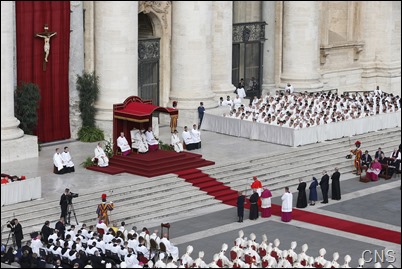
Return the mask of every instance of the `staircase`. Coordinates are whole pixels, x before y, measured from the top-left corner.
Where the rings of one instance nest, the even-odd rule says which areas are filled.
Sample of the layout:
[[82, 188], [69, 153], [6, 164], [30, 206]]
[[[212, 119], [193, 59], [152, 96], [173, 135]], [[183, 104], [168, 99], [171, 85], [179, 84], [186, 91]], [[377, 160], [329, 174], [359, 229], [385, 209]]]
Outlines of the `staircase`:
[[[118, 183], [111, 189], [94, 186], [98, 188], [80, 194], [79, 198], [74, 198], [74, 207], [79, 223], [94, 224], [97, 216], [95, 212], [102, 193], [108, 193], [108, 201], [112, 201], [117, 205], [111, 216], [111, 220], [118, 223], [124, 220], [128, 226], [144, 224], [149, 227], [153, 223], [158, 223], [176, 220], [189, 214], [196, 214], [202, 210], [223, 210], [222, 203], [233, 204], [237, 196], [237, 191], [243, 191], [250, 186], [252, 176], [257, 176], [262, 183], [270, 188], [271, 192], [282, 191], [285, 186], [294, 187], [298, 185], [298, 178], [309, 179], [313, 176], [320, 177], [322, 170], [331, 170], [337, 166], [342, 174], [350, 173], [354, 170], [352, 161], [345, 158], [356, 139], [362, 141], [362, 151], [367, 149], [372, 155], [379, 146], [388, 154], [401, 143], [401, 129], [394, 128], [356, 136], [349, 141], [347, 137], [322, 143], [307, 145], [297, 148], [290, 148], [280, 154], [267, 152], [264, 158], [253, 158], [253, 152], [244, 152], [250, 156], [249, 161], [241, 162], [234, 160], [220, 165], [206, 166], [199, 169], [183, 165], [180, 170], [175, 171], [176, 175], [171, 174], [149, 178], [140, 184], [127, 185]], [[43, 199], [2, 207], [1, 213], [2, 225], [14, 217], [18, 218], [23, 225], [24, 239], [28, 239], [31, 232], [40, 230], [46, 220], [54, 224], [60, 215], [59, 199]], [[5, 227], [2, 231], [2, 238], [3, 242], [7, 240], [9, 229]], [[71, 214], [71, 223], [75, 224], [74, 216]], [[158, 170], [160, 166], [146, 169]], [[116, 158], [125, 158], [120, 155]]]

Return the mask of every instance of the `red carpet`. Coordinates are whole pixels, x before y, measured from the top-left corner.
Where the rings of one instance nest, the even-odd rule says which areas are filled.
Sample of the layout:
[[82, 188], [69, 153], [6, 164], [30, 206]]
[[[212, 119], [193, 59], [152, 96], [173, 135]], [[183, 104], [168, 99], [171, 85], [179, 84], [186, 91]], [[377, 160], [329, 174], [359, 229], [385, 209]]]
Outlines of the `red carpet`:
[[147, 177], [152, 177], [172, 173], [186, 169], [197, 168], [214, 164], [214, 162], [208, 161], [202, 158], [202, 155], [186, 152], [177, 153], [173, 151], [158, 150], [154, 152], [149, 152], [145, 154], [139, 154], [133, 153], [128, 156], [115, 155], [110, 159], [108, 167], [102, 167], [92, 166], [87, 168], [87, 169], [100, 172], [107, 173], [112, 175], [122, 173], [124, 172]]
[[[328, 216], [293, 208], [292, 215], [292, 219], [333, 229], [360, 235], [394, 243], [401, 244], [401, 233], [396, 231], [389, 230], [378, 227], [358, 223]], [[182, 171], [175, 173], [181, 178], [197, 187], [226, 204], [236, 206], [237, 192], [224, 185], [215, 179], [197, 169], [191, 169], [189, 170]], [[273, 215], [281, 216], [281, 205], [272, 204], [271, 211]], [[249, 208], [250, 204], [246, 203], [245, 208]]]

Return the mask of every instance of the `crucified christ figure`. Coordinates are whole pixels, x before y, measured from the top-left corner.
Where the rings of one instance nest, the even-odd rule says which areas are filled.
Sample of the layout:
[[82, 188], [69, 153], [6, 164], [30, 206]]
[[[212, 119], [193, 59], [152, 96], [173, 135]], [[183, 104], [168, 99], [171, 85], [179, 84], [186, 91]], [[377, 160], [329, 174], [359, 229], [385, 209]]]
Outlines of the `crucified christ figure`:
[[45, 62], [48, 62], [48, 58], [50, 50], [50, 38], [58, 33], [56, 32], [49, 32], [48, 30], [48, 26], [46, 25], [44, 26], [45, 32], [39, 33], [34, 36], [39, 37], [40, 37], [44, 39], [44, 47], [45, 59], [44, 57]]

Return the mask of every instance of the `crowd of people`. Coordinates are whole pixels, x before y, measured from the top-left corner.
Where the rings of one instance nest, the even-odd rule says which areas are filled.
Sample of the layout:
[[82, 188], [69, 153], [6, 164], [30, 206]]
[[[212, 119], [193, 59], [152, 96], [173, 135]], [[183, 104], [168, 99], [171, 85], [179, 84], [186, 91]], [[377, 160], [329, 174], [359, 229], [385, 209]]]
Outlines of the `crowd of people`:
[[[152, 233], [145, 227], [139, 231], [135, 226], [128, 230], [124, 222], [119, 226], [115, 223], [104, 232], [93, 225], [82, 224], [79, 228], [72, 224], [69, 229], [60, 230], [60, 226], [56, 225], [54, 229], [49, 227], [49, 221], [46, 221], [40, 232], [34, 233], [32, 240], [27, 240], [25, 246], [18, 246], [18, 252], [11, 246], [6, 251], [6, 246], [2, 245], [2, 262], [15, 265], [15, 261], [23, 268], [299, 268], [303, 267], [312, 268], [351, 268], [350, 263], [352, 259], [350, 255], [345, 255], [343, 262], [339, 260], [340, 256], [338, 252], [334, 252], [329, 259], [325, 248], [321, 248], [317, 254], [308, 254], [308, 244], [303, 244], [298, 252], [298, 245], [297, 241], [292, 241], [289, 248], [283, 248], [278, 237], [270, 243], [266, 234], [262, 235], [261, 241], [257, 240], [257, 236], [252, 232], [247, 239], [242, 229], [238, 231], [238, 237], [233, 240], [233, 246], [223, 243], [220, 251], [214, 254], [211, 261], [205, 259], [205, 251], [199, 251], [197, 256], [193, 255], [194, 249], [192, 245], [188, 245], [184, 254], [180, 256], [179, 250], [170, 240], [167, 233], [158, 235], [159, 231], [155, 229]], [[360, 257], [358, 261], [359, 267], [364, 267], [365, 261]], [[380, 268], [382, 263], [375, 263], [374, 268]]]
[[284, 92], [277, 91], [275, 95], [268, 95], [259, 97], [255, 96], [248, 106], [243, 105], [241, 99], [238, 95], [233, 100], [228, 95], [225, 101], [222, 96], [219, 102], [219, 106], [227, 106], [231, 111], [223, 114], [223, 116], [238, 119], [297, 129], [367, 117], [379, 114], [401, 111], [401, 102], [400, 97], [377, 90], [373, 92], [367, 92], [362, 95], [345, 93], [339, 96], [336, 92], [298, 93], [293, 93], [291, 88]]

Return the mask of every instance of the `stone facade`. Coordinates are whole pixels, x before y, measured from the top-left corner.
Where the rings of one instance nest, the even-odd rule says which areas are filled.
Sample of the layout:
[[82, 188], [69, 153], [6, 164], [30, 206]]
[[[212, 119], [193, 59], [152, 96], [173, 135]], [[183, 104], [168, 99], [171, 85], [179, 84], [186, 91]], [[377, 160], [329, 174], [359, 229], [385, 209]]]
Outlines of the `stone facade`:
[[[127, 96], [138, 95], [138, 14], [142, 13], [149, 17], [153, 37], [160, 39], [159, 86], [160, 106], [171, 106], [173, 99], [179, 102], [179, 127], [197, 122], [197, 107], [202, 100], [207, 110], [215, 108], [219, 97], [233, 92], [234, 87], [231, 82], [232, 38], [232, 23], [266, 21], [264, 50], [262, 87], [263, 93], [284, 87], [284, 83], [291, 82], [297, 91], [317, 91], [337, 88], [339, 92], [373, 90], [377, 84], [385, 91], [400, 94], [401, 82], [401, 3], [397, 1], [320, 1], [316, 2], [276, 1], [213, 1], [201, 2], [141, 1], [135, 2], [71, 1], [71, 22], [70, 103], [71, 136], [75, 138], [80, 125], [77, 93], [75, 89], [75, 77], [83, 70], [90, 72], [95, 71], [100, 77], [101, 95], [96, 107], [100, 110], [97, 117], [98, 124], [110, 137], [112, 128], [112, 105], [123, 101]], [[15, 70], [9, 70], [6, 58], [10, 63], [16, 59], [12, 52], [14, 39], [12, 32], [14, 22], [13, 4], [2, 3], [2, 141], [15, 141], [23, 136], [14, 117], [12, 95], [15, 82]], [[170, 118], [161, 116], [160, 123], [167, 124]]]

